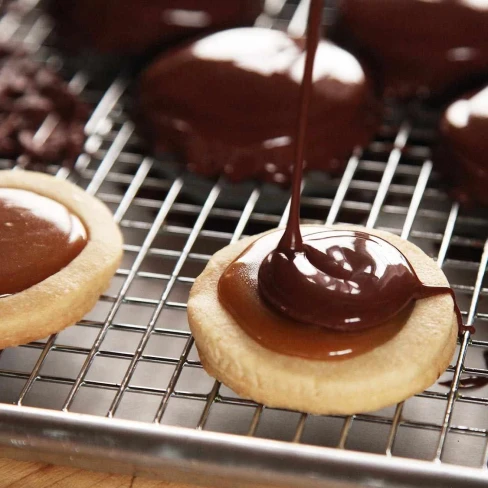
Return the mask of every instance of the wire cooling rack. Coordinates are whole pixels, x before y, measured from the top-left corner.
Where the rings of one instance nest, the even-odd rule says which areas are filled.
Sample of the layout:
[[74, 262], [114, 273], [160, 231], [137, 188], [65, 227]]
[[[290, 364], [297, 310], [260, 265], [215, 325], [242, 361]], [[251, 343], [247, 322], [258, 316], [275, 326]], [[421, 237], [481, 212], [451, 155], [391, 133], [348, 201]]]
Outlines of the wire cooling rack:
[[[24, 9], [12, 11], [0, 19], [0, 38], [23, 42], [38, 58], [59, 69], [75, 91], [95, 108], [87, 125], [86, 152], [79, 157], [73, 172], [53, 166], [47, 169], [60, 178], [68, 178], [108, 204], [125, 235], [124, 259], [109, 289], [81, 322], [47, 339], [0, 352], [0, 447], [8, 455], [165, 477], [205, 478], [232, 486], [258, 481], [265, 486], [446, 486], [487, 486], [487, 454], [488, 386], [465, 390], [458, 387], [466, 375], [488, 378], [488, 287], [484, 279], [488, 257], [488, 217], [486, 209], [463, 210], [449, 199], [429, 159], [437, 115], [424, 110], [408, 118], [399, 110], [389, 110], [374, 142], [353, 154], [341, 179], [319, 174], [305, 181], [302, 214], [304, 223], [355, 223], [388, 230], [414, 242], [438, 262], [454, 287], [465, 322], [477, 326], [476, 335], [463, 334], [448, 371], [430, 389], [396, 406], [372, 413], [349, 416], [313, 416], [266, 407], [243, 399], [208, 376], [202, 368], [186, 319], [186, 303], [190, 287], [213, 253], [239, 238], [277, 227], [287, 216], [288, 195], [274, 186], [254, 184], [231, 186], [223, 180], [208, 182], [182, 172], [170, 154], [156, 160], [145, 154], [128, 114], [128, 78], [116, 74], [107, 82], [76, 68], [77, 62], [61, 57], [52, 46], [51, 23], [33, 0], [21, 2]], [[267, 3], [272, 15], [259, 18], [260, 24], [284, 29], [304, 3], [277, 0]], [[0, 169], [15, 167], [12, 161], [0, 160]], [[452, 380], [451, 387], [440, 384]]]

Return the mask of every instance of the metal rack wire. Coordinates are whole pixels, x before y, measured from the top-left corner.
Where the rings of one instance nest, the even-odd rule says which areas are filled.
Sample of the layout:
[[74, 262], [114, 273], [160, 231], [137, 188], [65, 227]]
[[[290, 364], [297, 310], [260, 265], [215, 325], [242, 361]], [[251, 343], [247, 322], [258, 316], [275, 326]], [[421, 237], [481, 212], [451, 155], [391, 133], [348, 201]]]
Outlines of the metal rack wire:
[[[332, 456], [341, 449], [343, 463], [362, 459], [359, 451], [384, 455], [369, 461], [386, 472], [401, 457], [435, 462], [423, 466], [424, 473], [436, 473], [436, 462], [472, 467], [462, 475], [486, 481], [488, 386], [473, 390], [459, 389], [460, 379], [465, 374], [488, 378], [486, 354], [488, 350], [488, 289], [485, 274], [488, 258], [488, 214], [481, 209], [463, 210], [447, 196], [429, 158], [436, 115], [426, 111], [408, 119], [400, 111], [390, 110], [374, 142], [353, 154], [341, 179], [321, 175], [305, 182], [302, 209], [304, 223], [350, 222], [385, 229], [410, 239], [438, 261], [454, 288], [466, 323], [476, 325], [477, 335], [463, 334], [451, 366], [441, 380], [452, 379], [451, 388], [438, 384], [401, 404], [370, 414], [318, 417], [270, 408], [242, 399], [207, 375], [200, 364], [186, 320], [186, 301], [191, 284], [214, 252], [239, 238], [273, 228], [284, 221], [287, 211], [287, 194], [267, 185], [242, 185], [237, 189], [223, 180], [205, 183], [183, 172], [163, 172], [164, 165], [175, 168], [171, 154], [163, 162], [146, 156], [127, 112], [129, 80], [119, 74], [108, 82], [92, 79], [86, 71], [73, 71], [50, 44], [51, 26], [34, 1], [24, 2], [24, 14], [10, 13], [0, 20], [2, 40], [10, 38], [28, 45], [39, 58], [60, 69], [80, 96], [95, 107], [87, 126], [86, 152], [80, 156], [73, 172], [53, 166], [48, 169], [58, 177], [71, 179], [111, 207], [126, 239], [124, 260], [110, 287], [90, 314], [74, 326], [43, 341], [3, 351], [0, 356], [0, 401], [16, 407], [0, 406], [0, 445], [8, 438], [7, 419], [35, 419], [28, 407], [49, 408], [49, 417], [41, 417], [39, 422], [73, 427], [79, 418], [63, 412], [91, 414], [99, 417], [90, 424], [93, 429], [124, 425], [134, 436], [142, 429], [147, 440], [151, 433], [162, 432], [157, 424], [197, 429], [184, 439], [213, 443], [212, 431], [249, 437], [226, 440], [218, 439], [209, 448], [240, 445], [248, 454], [264, 447], [257, 438], [283, 441], [263, 453], [262, 472], [272, 466], [272, 457], [283, 449], [296, 459], [306, 455], [300, 444], [320, 447], [310, 455], [318, 460], [322, 453]], [[296, 8], [296, 2], [274, 1], [275, 18], [261, 17], [263, 25], [286, 26]], [[347, 479], [376, 485], [379, 475], [363, 479], [360, 471]], [[0, 169], [15, 167], [12, 161], [0, 160]], [[134, 420], [140, 424], [119, 424], [117, 419]], [[400, 486], [414, 486], [414, 475]], [[312, 479], [304, 479], [304, 486], [315, 486]], [[414, 474], [414, 465], [404, 464]]]

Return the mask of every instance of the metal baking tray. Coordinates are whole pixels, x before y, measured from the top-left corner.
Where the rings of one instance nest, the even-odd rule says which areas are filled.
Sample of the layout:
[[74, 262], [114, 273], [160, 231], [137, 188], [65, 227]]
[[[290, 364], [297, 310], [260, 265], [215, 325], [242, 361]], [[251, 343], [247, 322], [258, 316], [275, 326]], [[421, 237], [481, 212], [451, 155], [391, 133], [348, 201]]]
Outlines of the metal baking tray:
[[[103, 82], [76, 68], [77, 63], [60, 55], [53, 46], [51, 25], [34, 0], [23, 1], [24, 11], [14, 10], [0, 19], [0, 38], [23, 42], [40, 59], [59, 69], [79, 95], [95, 108], [88, 123], [86, 150], [79, 158], [73, 171], [49, 166], [49, 171], [61, 178], [69, 178], [110, 206], [125, 235], [125, 256], [109, 290], [81, 322], [50, 338], [0, 352], [0, 455], [221, 486], [382, 487], [471, 487], [488, 485], [487, 460], [488, 386], [474, 390], [458, 389], [460, 378], [465, 374], [488, 378], [485, 356], [488, 349], [488, 289], [485, 274], [488, 257], [488, 217], [486, 209], [463, 210], [449, 198], [430, 161], [436, 114], [422, 109], [407, 117], [401, 109], [390, 109], [376, 138], [368, 147], [354, 152], [341, 178], [309, 178], [305, 183], [302, 213], [304, 223], [347, 222], [385, 229], [412, 240], [438, 261], [455, 289], [465, 322], [477, 326], [476, 335], [464, 334], [448, 370], [439, 380], [453, 380], [450, 388], [437, 383], [424, 392], [398, 405], [374, 413], [349, 416], [314, 416], [262, 406], [241, 398], [208, 376], [201, 366], [186, 320], [186, 302], [191, 284], [214, 252], [238, 238], [277, 227], [287, 214], [287, 197], [277, 206], [273, 188], [256, 184], [235, 188], [222, 180], [201, 184], [196, 195], [193, 177], [183, 172], [161, 173], [162, 166], [175, 162], [170, 154], [156, 160], [145, 154], [128, 114], [130, 79], [121, 74]], [[260, 17], [261, 24], [286, 29], [299, 3], [276, 0], [267, 3], [271, 16]], [[0, 160], [0, 169], [16, 166], [12, 161]], [[232, 197], [236, 191], [245, 196], [238, 203]]]

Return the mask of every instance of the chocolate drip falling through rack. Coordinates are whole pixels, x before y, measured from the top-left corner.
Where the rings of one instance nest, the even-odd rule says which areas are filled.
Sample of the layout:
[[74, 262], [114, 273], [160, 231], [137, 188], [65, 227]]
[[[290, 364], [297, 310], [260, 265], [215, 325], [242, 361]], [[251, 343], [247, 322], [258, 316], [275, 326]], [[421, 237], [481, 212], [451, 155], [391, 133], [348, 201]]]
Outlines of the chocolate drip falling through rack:
[[[0, 402], [17, 405], [24, 414], [29, 406], [46, 408], [55, 421], [62, 420], [66, 429], [76, 429], [75, 420], [63, 416], [61, 410], [98, 415], [101, 427], [109, 429], [120, 419], [138, 420], [143, 429], [155, 423], [195, 429], [203, 442], [212, 442], [208, 455], [228, 444], [212, 437], [211, 431], [243, 435], [244, 461], [251, 462], [251, 453], [261, 445], [256, 437], [284, 441], [261, 458], [262, 469], [273, 471], [273, 455], [290, 448], [297, 459], [307, 455], [298, 443], [351, 450], [352, 460], [362, 461], [359, 450], [383, 455], [372, 462], [379, 471], [369, 479], [382, 480], [397, 456], [450, 463], [474, 467], [465, 475], [466, 485], [482, 474], [486, 461], [488, 387], [470, 390], [458, 389], [462, 375], [488, 376], [482, 353], [488, 349], [488, 290], [485, 275], [488, 258], [486, 211], [464, 211], [448, 198], [430, 162], [430, 146], [434, 137], [435, 115], [427, 111], [415, 120], [406, 120], [400, 110], [390, 107], [375, 141], [352, 154], [342, 178], [334, 179], [319, 174], [305, 180], [303, 187], [302, 219], [304, 223], [355, 223], [385, 229], [412, 240], [438, 261], [455, 288], [466, 324], [476, 325], [477, 335], [464, 334], [449, 370], [440, 380], [453, 380], [449, 387], [438, 384], [395, 408], [349, 417], [316, 417], [266, 408], [239, 397], [207, 376], [200, 365], [186, 321], [186, 299], [191, 284], [214, 252], [240, 237], [268, 230], [287, 221], [286, 194], [268, 185], [242, 185], [236, 189], [222, 180], [210, 184], [179, 171], [171, 155], [161, 162], [145, 155], [128, 114], [126, 89], [130, 80], [122, 75], [99, 82], [82, 70], [71, 70], [74, 60], [64, 60], [52, 46], [51, 25], [34, 2], [24, 2], [32, 7], [21, 17], [11, 12], [0, 20], [2, 36], [25, 42], [39, 58], [60, 66], [72, 89], [95, 108], [86, 127], [88, 152], [79, 157], [74, 171], [50, 167], [58, 177], [71, 179], [108, 204], [122, 228], [126, 239], [124, 261], [110, 288], [90, 314], [78, 324], [48, 339], [0, 353]], [[269, 15], [259, 17], [259, 24], [284, 29], [296, 13], [292, 28], [297, 28], [304, 3], [280, 0], [266, 2]], [[6, 431], [2, 419], [8, 418], [9, 410], [0, 404], [0, 439]], [[433, 462], [423, 467], [425, 476], [440, 477]], [[127, 450], [135, 456], [141, 448], [129, 442]], [[1, 169], [13, 167], [13, 162], [0, 159]], [[364, 473], [359, 468], [350, 481], [359, 481]], [[163, 164], [175, 169], [173, 176], [161, 170]], [[321, 449], [312, 456], [329, 456], [327, 449]], [[128, 432], [136, 433], [138, 424], [130, 424]], [[305, 464], [295, 472], [305, 474]], [[322, 460], [324, 481], [327, 463]], [[231, 198], [238, 192], [241, 200]]]

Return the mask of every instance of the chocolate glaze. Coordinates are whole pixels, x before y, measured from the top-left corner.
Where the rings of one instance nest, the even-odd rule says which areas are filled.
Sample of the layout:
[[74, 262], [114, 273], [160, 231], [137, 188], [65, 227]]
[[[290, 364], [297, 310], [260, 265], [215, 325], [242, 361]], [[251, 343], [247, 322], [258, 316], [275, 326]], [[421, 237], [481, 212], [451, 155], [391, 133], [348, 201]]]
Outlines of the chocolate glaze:
[[488, 0], [341, 0], [339, 4], [338, 21], [334, 37], [338, 43], [371, 62], [383, 74], [386, 94], [400, 97], [423, 96], [445, 96], [488, 75], [488, 43], [486, 33], [488, 29]]
[[[276, 247], [284, 231], [276, 231], [261, 238], [244, 251], [225, 271], [219, 281], [218, 294], [223, 306], [228, 310], [247, 334], [265, 348], [288, 355], [318, 360], [339, 360], [356, 356], [366, 352], [392, 339], [401, 329], [408, 318], [412, 307], [408, 305], [397, 315], [385, 325], [366, 330], [355, 329], [347, 332], [335, 330], [297, 320], [293, 320], [274, 307], [267, 305], [259, 293], [258, 278], [260, 264]], [[323, 227], [311, 228], [307, 227], [303, 229], [305, 241], [316, 232], [323, 233]], [[309, 300], [310, 308], [314, 307], [318, 302]], [[291, 278], [286, 278], [288, 284]], [[321, 298], [319, 302], [327, 300]]]
[[405, 256], [395, 247], [381, 238], [363, 232], [325, 230], [306, 236], [300, 250], [291, 251], [280, 243], [276, 251], [271, 252], [262, 263], [259, 273], [259, 289], [266, 302], [290, 318], [306, 323], [338, 330], [361, 330], [387, 322], [416, 299], [448, 292], [449, 287], [426, 287], [422, 284]]
[[[84, 126], [88, 116], [88, 108], [70, 92], [65, 82], [54, 72], [30, 59], [26, 53], [3, 43], [0, 47], [0, 157], [9, 158], [19, 158], [19, 162], [24, 165], [55, 163], [71, 166], [82, 150], [85, 141]], [[49, 116], [51, 121], [45, 133], [36, 134]]]
[[69, 264], [83, 249], [87, 242], [87, 233], [80, 220], [61, 204], [50, 199], [32, 192], [18, 189], [0, 188], [0, 296], [16, 294], [48, 278]]
[[105, 53], [130, 54], [139, 54], [162, 42], [174, 41], [183, 38], [202, 34], [202, 32], [242, 25], [251, 25], [262, 10], [262, 0], [108, 0], [52, 0], [48, 8], [57, 23], [56, 28], [63, 41], [73, 48], [86, 47]]
[[434, 152], [434, 160], [439, 170], [445, 173], [455, 187], [454, 194], [462, 203], [471, 204], [477, 202], [488, 206], [488, 137], [488, 86], [477, 92], [468, 94], [451, 104], [444, 112], [440, 125], [440, 140], [437, 148]]
[[[361, 231], [342, 231], [327, 229], [302, 236], [299, 223], [301, 182], [312, 88], [312, 76], [315, 52], [318, 44], [322, 1], [312, 0], [310, 9], [307, 42], [307, 56], [300, 94], [300, 107], [291, 203], [288, 224], [278, 242], [276, 232], [257, 240], [242, 253], [226, 270], [219, 281], [219, 297], [226, 308], [249, 335], [264, 346], [281, 353], [313, 359], [340, 359], [367, 351], [390, 339], [399, 331], [407, 319], [415, 300], [447, 293], [454, 297], [452, 289], [444, 286], [429, 287], [421, 283], [409, 262], [398, 249], [384, 240]], [[454, 307], [461, 332], [462, 326], [461, 314], [454, 300]]]
[[[140, 81], [139, 116], [142, 128], [156, 152], [174, 149], [182, 155], [190, 170], [211, 177], [224, 173], [232, 182], [252, 178], [284, 184], [290, 181], [295, 142], [297, 109], [305, 56], [302, 40], [290, 38], [286, 33], [259, 28], [240, 28], [217, 33], [161, 56], [143, 73]], [[349, 53], [326, 41], [320, 41], [315, 62], [306, 163], [306, 168], [333, 171], [340, 170], [354, 147], [368, 143], [379, 123], [380, 107], [374, 95], [370, 81], [358, 61]]]

